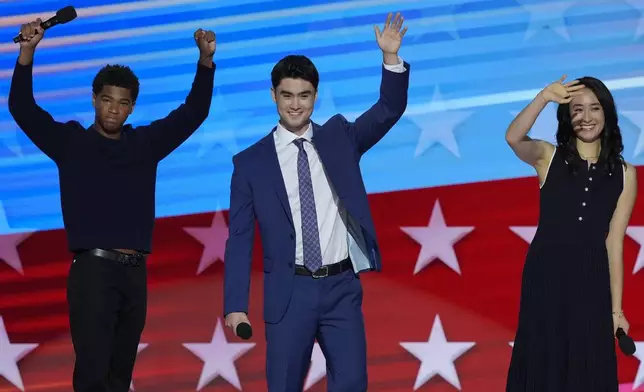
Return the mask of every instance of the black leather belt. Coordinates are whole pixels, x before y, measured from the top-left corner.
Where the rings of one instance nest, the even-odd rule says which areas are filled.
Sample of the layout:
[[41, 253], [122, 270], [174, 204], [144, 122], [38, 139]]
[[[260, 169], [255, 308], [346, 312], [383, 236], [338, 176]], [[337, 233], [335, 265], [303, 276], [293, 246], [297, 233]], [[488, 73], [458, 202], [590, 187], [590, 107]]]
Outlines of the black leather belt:
[[133, 254], [129, 254], [116, 251], [107, 250], [95, 248], [82, 253], [87, 253], [94, 256], [99, 257], [117, 262], [126, 266], [138, 267], [145, 262], [147, 255], [139, 253]]
[[335, 275], [341, 273], [345, 271], [353, 268], [351, 261], [351, 259], [347, 257], [347, 258], [337, 263], [332, 264], [323, 266], [313, 273], [305, 267], [301, 265], [296, 265], [295, 270], [295, 274], [298, 275], [310, 276], [316, 279]]

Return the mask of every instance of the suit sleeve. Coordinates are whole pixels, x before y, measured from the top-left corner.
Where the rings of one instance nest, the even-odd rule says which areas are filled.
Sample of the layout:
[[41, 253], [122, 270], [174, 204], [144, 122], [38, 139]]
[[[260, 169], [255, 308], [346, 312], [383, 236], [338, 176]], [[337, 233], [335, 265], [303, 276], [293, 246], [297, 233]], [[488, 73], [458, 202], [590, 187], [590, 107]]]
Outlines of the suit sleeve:
[[379, 99], [373, 106], [360, 116], [352, 123], [345, 120], [345, 127], [355, 143], [359, 156], [365, 153], [386, 135], [389, 130], [395, 125], [405, 112], [408, 100], [408, 92], [410, 72], [410, 64], [401, 61], [404, 68], [393, 66], [385, 66], [383, 63]]
[[254, 239], [255, 219], [252, 190], [248, 181], [239, 169], [238, 159], [233, 158], [234, 167], [231, 182], [229, 218], [229, 236], [226, 243], [224, 267], [224, 315], [234, 312], [248, 312], [252, 251]]
[[197, 63], [197, 70], [189, 94], [183, 103], [164, 118], [157, 120], [146, 126], [137, 127], [136, 131], [144, 140], [153, 158], [160, 161], [172, 152], [191, 136], [202, 124], [208, 116], [211, 104], [214, 82], [215, 64], [210, 68]]
[[55, 162], [61, 161], [72, 136], [76, 131], [73, 122], [63, 123], [55, 121], [51, 115], [36, 103], [33, 91], [33, 64], [25, 65], [16, 62], [12, 78], [8, 101], [9, 111], [17, 125], [40, 150]]

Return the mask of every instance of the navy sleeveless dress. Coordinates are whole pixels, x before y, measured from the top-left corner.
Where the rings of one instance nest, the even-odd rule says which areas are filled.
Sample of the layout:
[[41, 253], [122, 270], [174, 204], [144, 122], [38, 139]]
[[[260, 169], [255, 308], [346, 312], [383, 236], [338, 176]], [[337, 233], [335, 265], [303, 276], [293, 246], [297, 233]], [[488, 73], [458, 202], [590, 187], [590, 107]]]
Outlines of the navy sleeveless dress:
[[519, 318], [507, 379], [506, 392], [618, 392], [617, 366], [613, 326], [608, 256], [605, 242], [610, 222], [624, 184], [624, 169], [620, 164], [609, 171], [609, 165], [600, 161], [590, 166], [583, 161], [574, 174], [569, 169], [569, 164], [559, 148], [552, 156], [547, 176], [540, 190], [540, 214], [538, 228], [528, 251], [523, 271]]

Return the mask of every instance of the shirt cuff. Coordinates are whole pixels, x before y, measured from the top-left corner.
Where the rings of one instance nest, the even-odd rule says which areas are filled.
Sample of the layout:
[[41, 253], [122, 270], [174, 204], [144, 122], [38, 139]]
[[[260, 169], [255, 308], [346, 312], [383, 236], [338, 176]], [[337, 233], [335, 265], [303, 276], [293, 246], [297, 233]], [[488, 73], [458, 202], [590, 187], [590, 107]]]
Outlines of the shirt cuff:
[[392, 65], [387, 64], [383, 63], [384, 68], [388, 70], [389, 71], [397, 73], [402, 73], [406, 72], [406, 67], [405, 69], [404, 63], [401, 57], [398, 57], [398, 64]]

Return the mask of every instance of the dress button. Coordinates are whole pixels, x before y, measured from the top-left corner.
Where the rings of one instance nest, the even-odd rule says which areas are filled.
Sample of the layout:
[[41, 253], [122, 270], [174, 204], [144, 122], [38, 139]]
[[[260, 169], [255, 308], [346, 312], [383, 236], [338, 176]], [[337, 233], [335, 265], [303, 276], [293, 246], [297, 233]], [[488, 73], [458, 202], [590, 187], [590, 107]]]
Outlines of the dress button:
[[589, 180], [592, 181], [594, 179], [591, 177], [589, 177]]
[[582, 206], [586, 206], [586, 202], [582, 202]]
[[584, 219], [581, 217], [578, 218], [580, 222], [581, 221]]
[[585, 187], [585, 191], [588, 191], [588, 187]]

